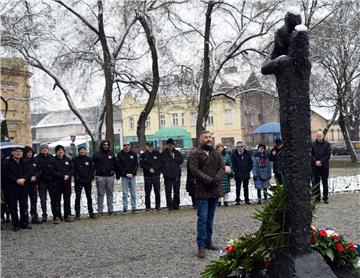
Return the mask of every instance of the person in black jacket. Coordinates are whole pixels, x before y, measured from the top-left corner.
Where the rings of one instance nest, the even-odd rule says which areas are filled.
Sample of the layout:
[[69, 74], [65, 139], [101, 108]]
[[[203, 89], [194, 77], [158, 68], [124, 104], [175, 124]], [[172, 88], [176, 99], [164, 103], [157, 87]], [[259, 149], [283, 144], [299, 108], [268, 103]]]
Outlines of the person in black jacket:
[[[29, 225], [28, 208], [28, 198], [29, 186], [28, 182], [30, 179], [29, 163], [28, 163], [22, 159], [23, 153], [21, 147], [15, 147], [12, 151], [12, 156], [4, 161], [4, 172], [9, 189], [10, 197], [10, 210], [12, 221], [14, 231], [18, 231], [20, 228], [27, 229], [31, 229], [31, 226]], [[18, 215], [18, 202], [20, 209], [20, 222]]]
[[114, 154], [110, 149], [110, 142], [106, 139], [100, 142], [99, 149], [93, 156], [93, 160], [95, 169], [95, 175], [97, 190], [97, 194], [98, 212], [100, 216], [103, 215], [103, 205], [105, 192], [107, 196], [107, 200], [108, 214], [111, 215], [113, 214], [113, 201], [114, 179], [114, 175], [117, 170], [116, 167], [116, 158]]
[[152, 187], [154, 188], [155, 198], [155, 207], [157, 211], [159, 211], [161, 202], [160, 199], [160, 168], [161, 164], [160, 157], [160, 153], [153, 148], [153, 142], [146, 142], [146, 151], [140, 155], [140, 165], [143, 169], [144, 178], [145, 200], [146, 212], [150, 211], [151, 207], [150, 198]]
[[30, 208], [30, 212], [32, 220], [32, 224], [41, 224], [41, 223], [38, 218], [37, 210], [38, 188], [38, 178], [40, 174], [40, 172], [39, 168], [35, 162], [35, 160], [32, 148], [29, 146], [25, 146], [24, 151], [24, 160], [28, 162], [29, 163], [30, 179], [30, 180], [26, 182], [29, 184], [29, 188]]
[[[71, 215], [71, 207], [70, 203], [71, 199], [71, 177], [73, 172], [73, 168], [71, 160], [65, 155], [65, 148], [61, 145], [57, 145], [55, 148], [56, 157], [55, 155], [55, 172], [56, 178], [55, 187], [50, 190], [51, 191], [55, 202], [51, 201], [54, 220], [54, 224], [59, 224], [61, 219], [67, 222], [73, 222], [74, 219]], [[63, 196], [64, 213], [62, 218], [61, 211], [61, 196]]]
[[331, 147], [329, 143], [324, 140], [324, 135], [322, 131], [318, 131], [316, 135], [316, 141], [312, 143], [312, 166], [313, 186], [313, 190], [315, 197], [316, 202], [320, 202], [321, 193], [320, 190], [320, 179], [321, 177], [323, 188], [323, 199], [324, 203], [328, 204], [328, 188], [329, 166], [329, 160], [331, 156]]
[[250, 205], [249, 196], [249, 191], [248, 186], [250, 177], [250, 173], [253, 167], [253, 163], [251, 155], [244, 147], [243, 143], [240, 140], [237, 144], [237, 149], [233, 151], [231, 157], [233, 170], [235, 174], [236, 190], [236, 205], [239, 205], [241, 200], [240, 198], [241, 184], [243, 183], [245, 203]]
[[94, 164], [92, 159], [88, 155], [87, 157], [86, 148], [82, 146], [78, 148], [78, 156], [75, 156], [72, 160], [74, 168], [73, 175], [74, 173], [75, 187], [75, 191], [76, 195], [75, 204], [76, 219], [80, 220], [80, 204], [82, 188], [84, 188], [86, 194], [88, 209], [89, 214], [90, 218], [94, 219], [96, 218], [93, 212], [92, 199], [91, 190], [92, 192], [92, 181], [94, 178]]
[[121, 178], [122, 187], [123, 193], [123, 212], [127, 214], [128, 206], [128, 192], [130, 186], [131, 204], [132, 212], [137, 214], [136, 199], [136, 176], [139, 164], [137, 154], [133, 151], [132, 151], [130, 146], [130, 142], [126, 141], [123, 144], [123, 148], [117, 155], [117, 161], [119, 170], [117, 175], [117, 179]]
[[35, 157], [35, 163], [40, 170], [40, 174], [38, 184], [38, 189], [41, 203], [42, 213], [42, 222], [47, 222], [47, 192], [49, 189], [50, 198], [52, 198], [50, 190], [55, 187], [55, 161], [53, 156], [49, 154], [48, 150], [49, 148], [47, 144], [40, 144], [40, 154]]
[[283, 174], [284, 166], [283, 147], [283, 143], [281, 139], [276, 139], [275, 142], [275, 147], [271, 150], [270, 155], [270, 161], [273, 161], [273, 170], [275, 177], [277, 183], [283, 185]]
[[[175, 149], [174, 140], [171, 138], [169, 138], [166, 143], [167, 147], [161, 154], [161, 172], [163, 173], [164, 179], [166, 196], [166, 200], [167, 206], [169, 210], [175, 209], [179, 209], [180, 201], [180, 186], [181, 170], [180, 166], [183, 162], [183, 156], [179, 151]], [[173, 197], [172, 196], [172, 191], [174, 192]]]

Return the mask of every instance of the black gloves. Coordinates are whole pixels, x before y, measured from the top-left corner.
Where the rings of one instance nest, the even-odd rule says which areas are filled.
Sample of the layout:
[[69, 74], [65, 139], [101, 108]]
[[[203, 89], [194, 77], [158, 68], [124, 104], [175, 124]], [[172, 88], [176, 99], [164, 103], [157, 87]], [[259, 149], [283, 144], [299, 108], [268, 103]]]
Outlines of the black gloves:
[[216, 180], [214, 178], [209, 185], [208, 184], [208, 188], [207, 186], [209, 192], [210, 192], [214, 191], [216, 187], [218, 184]]

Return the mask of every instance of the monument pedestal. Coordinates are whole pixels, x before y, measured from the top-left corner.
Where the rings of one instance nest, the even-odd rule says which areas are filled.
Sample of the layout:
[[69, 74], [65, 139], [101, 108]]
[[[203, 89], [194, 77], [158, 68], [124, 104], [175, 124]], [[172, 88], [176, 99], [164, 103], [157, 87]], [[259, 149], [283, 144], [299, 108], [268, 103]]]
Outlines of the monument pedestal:
[[275, 252], [272, 258], [270, 267], [267, 273], [269, 278], [338, 278], [332, 271], [328, 264], [324, 260], [320, 254], [316, 252], [312, 252], [305, 254], [298, 255], [294, 255], [290, 253], [286, 250], [280, 250]]

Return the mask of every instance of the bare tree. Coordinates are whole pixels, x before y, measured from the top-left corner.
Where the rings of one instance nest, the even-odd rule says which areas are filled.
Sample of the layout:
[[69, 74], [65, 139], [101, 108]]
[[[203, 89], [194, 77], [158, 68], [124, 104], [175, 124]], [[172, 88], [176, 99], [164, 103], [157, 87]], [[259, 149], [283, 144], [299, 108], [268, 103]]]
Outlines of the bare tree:
[[312, 48], [313, 58], [319, 67], [319, 71], [328, 79], [331, 80], [332, 85], [328, 90], [326, 97], [328, 102], [332, 102], [338, 112], [338, 120], [347, 148], [350, 153], [352, 162], [357, 163], [358, 159], [350, 138], [348, 126], [349, 122], [355, 122], [356, 118], [357, 104], [359, 103], [357, 91], [360, 74], [360, 18], [358, 12], [360, 5], [357, 1], [341, 1], [333, 4], [331, 8], [333, 13], [325, 20], [313, 31], [312, 36], [313, 44]]
[[[78, 1], [70, 6], [61, 1], [53, 1], [34, 2], [30, 5], [27, 1], [16, 3], [8, 9], [13, 13], [7, 13], [13, 16], [2, 16], [2, 22], [6, 29], [1, 39], [2, 44], [9, 48], [14, 49], [24, 57], [30, 65], [44, 71], [54, 82], [54, 89], [58, 88], [64, 95], [70, 108], [83, 124], [95, 144], [100, 140], [103, 121], [106, 114], [106, 137], [113, 143], [114, 138], [112, 105], [113, 101], [113, 88], [115, 67], [122, 48], [131, 28], [135, 22], [134, 16], [131, 20], [119, 20], [119, 26], [111, 29], [115, 36], [109, 36], [105, 30], [105, 23], [106, 17], [102, 1], [97, 1], [96, 6], [91, 6], [82, 1]], [[80, 84], [67, 84], [63, 81], [66, 74], [79, 79], [78, 83], [93, 78], [99, 71], [103, 72], [104, 87], [102, 100], [99, 106], [99, 114], [95, 130], [91, 130], [87, 121], [76, 106], [71, 93], [67, 87], [75, 86]], [[72, 25], [68, 24], [69, 20], [60, 9], [55, 9], [58, 4], [73, 16]], [[119, 18], [124, 7], [120, 6], [115, 9], [108, 6], [107, 12], [115, 10], [119, 13], [112, 16]], [[74, 6], [79, 8], [86, 16], [75, 10]], [[68, 31], [69, 26], [74, 29]], [[93, 25], [94, 21], [98, 25]]]

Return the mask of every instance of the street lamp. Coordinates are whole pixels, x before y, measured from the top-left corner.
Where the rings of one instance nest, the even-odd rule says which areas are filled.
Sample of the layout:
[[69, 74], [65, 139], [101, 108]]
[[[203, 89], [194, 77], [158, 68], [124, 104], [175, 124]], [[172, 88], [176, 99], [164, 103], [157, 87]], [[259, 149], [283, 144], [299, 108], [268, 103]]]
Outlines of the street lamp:
[[70, 153], [71, 157], [75, 157], [76, 155], [76, 147], [74, 141], [75, 143], [76, 136], [74, 135], [70, 135], [71, 142], [70, 147]]

